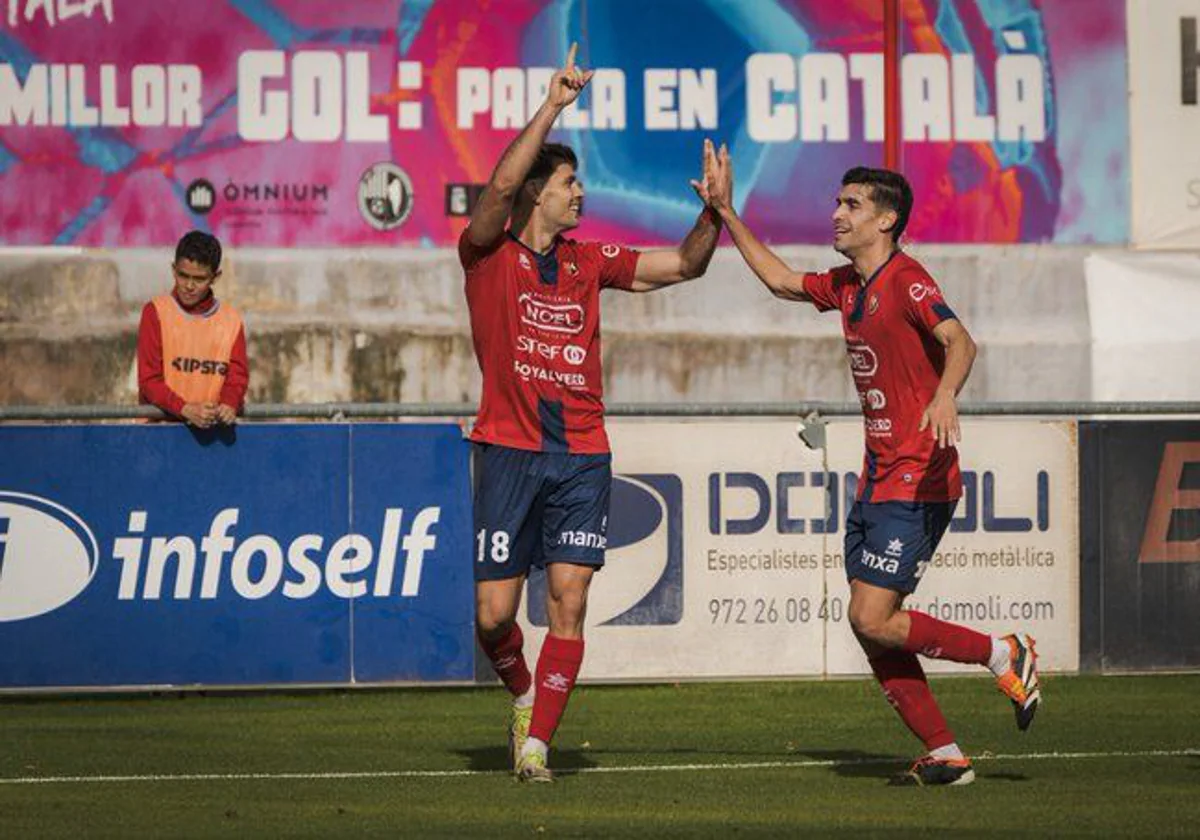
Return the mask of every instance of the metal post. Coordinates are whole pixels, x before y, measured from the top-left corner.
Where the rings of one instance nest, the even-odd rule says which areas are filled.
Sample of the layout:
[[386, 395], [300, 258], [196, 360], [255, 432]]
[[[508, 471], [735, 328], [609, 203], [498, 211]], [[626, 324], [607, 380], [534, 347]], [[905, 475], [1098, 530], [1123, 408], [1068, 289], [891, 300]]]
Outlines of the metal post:
[[902, 125], [900, 95], [900, 61], [901, 57], [900, 0], [883, 0], [884, 38], [884, 136], [885, 142], [884, 167], [899, 172], [902, 164]]

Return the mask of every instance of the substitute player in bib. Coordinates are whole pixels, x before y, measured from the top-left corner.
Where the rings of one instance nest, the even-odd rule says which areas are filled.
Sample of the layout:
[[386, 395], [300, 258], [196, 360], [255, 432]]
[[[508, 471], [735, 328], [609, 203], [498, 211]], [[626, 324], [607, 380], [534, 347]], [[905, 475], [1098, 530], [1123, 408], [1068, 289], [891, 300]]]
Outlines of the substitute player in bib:
[[951, 519], [962, 488], [955, 443], [961, 438], [955, 397], [967, 379], [976, 353], [974, 342], [948, 305], [934, 279], [897, 245], [912, 212], [912, 190], [903, 176], [887, 170], [856, 168], [845, 173], [832, 218], [835, 249], [851, 262], [825, 273], [794, 273], [753, 235], [732, 207], [732, 165], [724, 147], [716, 159], [707, 193], [749, 266], [774, 295], [788, 301], [811, 301], [819, 310], [840, 312], [850, 368], [864, 413], [866, 452], [855, 503], [847, 517], [844, 556], [851, 592], [849, 622], [887, 698], [928, 751], [901, 780], [923, 784], [968, 784], [975, 778], [971, 765], [960, 749], [931, 692], [916, 654], [990, 667], [1003, 693], [1012, 701], [1019, 730], [1029, 727], [1041, 700], [1033, 639], [1020, 633], [996, 638], [902, 607], [904, 598], [914, 590]]
[[[574, 152], [564, 145], [544, 143], [557, 116], [578, 97], [592, 75], [575, 66], [573, 44], [564, 67], [552, 77], [546, 100], [501, 157], [458, 243], [475, 349], [483, 380], [482, 397], [474, 428], [476, 624], [479, 643], [514, 699], [509, 731], [514, 771], [522, 781], [551, 781], [546, 752], [573, 688], [584, 654], [583, 631], [589, 584], [604, 561], [612, 459], [604, 426], [598, 296], [604, 287], [642, 293], [701, 276], [707, 268], [719, 236], [720, 220], [706, 207], [678, 249], [639, 252], [613, 244], [574, 241], [562, 235], [580, 224], [584, 193]], [[515, 621], [525, 580], [532, 565], [546, 568], [549, 630], [532, 676], [524, 657], [522, 631]], [[707, 167], [716, 161], [710, 143], [703, 150]], [[703, 177], [692, 185], [705, 201]]]
[[242, 409], [249, 381], [244, 326], [236, 309], [215, 299], [212, 288], [219, 276], [222, 253], [220, 243], [213, 235], [193, 230], [179, 239], [172, 264], [174, 283], [171, 293], [156, 297], [144, 307], [138, 331], [137, 361], [140, 402], [151, 404], [199, 429], [233, 424]]

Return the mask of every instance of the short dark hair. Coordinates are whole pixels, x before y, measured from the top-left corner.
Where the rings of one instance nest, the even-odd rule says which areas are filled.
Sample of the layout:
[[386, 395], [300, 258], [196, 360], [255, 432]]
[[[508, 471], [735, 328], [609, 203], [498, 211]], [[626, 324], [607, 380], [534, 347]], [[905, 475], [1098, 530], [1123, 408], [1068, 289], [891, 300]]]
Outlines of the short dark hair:
[[545, 143], [539, 150], [534, 162], [524, 180], [521, 191], [523, 194], [532, 184], [535, 188], [533, 192], [540, 192], [545, 183], [554, 173], [561, 164], [569, 164], [573, 169], [578, 169], [578, 159], [573, 150], [567, 145], [558, 143]]
[[219, 271], [222, 257], [222, 248], [217, 238], [210, 234], [197, 230], [192, 230], [183, 236], [177, 244], [175, 252], [175, 263], [187, 259], [206, 267], [210, 268], [214, 275]]
[[864, 167], [855, 167], [845, 173], [842, 180], [842, 185], [864, 185], [870, 187], [872, 201], [883, 209], [894, 211], [897, 215], [897, 220], [891, 230], [894, 242], [898, 242], [907, 226], [913, 205], [913, 195], [911, 187], [902, 174], [889, 170]]

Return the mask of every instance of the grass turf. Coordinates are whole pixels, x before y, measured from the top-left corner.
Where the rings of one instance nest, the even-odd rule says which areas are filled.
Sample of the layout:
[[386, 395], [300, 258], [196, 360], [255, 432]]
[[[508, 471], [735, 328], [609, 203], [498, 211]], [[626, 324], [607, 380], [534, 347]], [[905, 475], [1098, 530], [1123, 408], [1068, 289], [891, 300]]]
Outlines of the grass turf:
[[[552, 751], [551, 766], [563, 772], [555, 785], [519, 785], [504, 773], [506, 697], [500, 689], [427, 689], [201, 696], [0, 699], [0, 833], [7, 837], [250, 836], [683, 836], [927, 832], [1163, 835], [1192, 833], [1200, 822], [1200, 753], [1150, 756], [1146, 752], [1200, 751], [1200, 675], [1043, 678], [1045, 704], [1029, 733], [1017, 733], [1009, 704], [986, 679], [934, 678], [934, 688], [963, 748], [977, 759], [975, 785], [948, 789], [897, 788], [886, 785], [920, 750], [870, 681], [739, 683], [641, 687], [583, 687], [575, 694]], [[210, 775], [216, 778], [96, 781], [95, 776]], [[473, 771], [457, 775], [378, 775], [408, 771]], [[49, 777], [81, 779], [37, 784], [10, 781]]]

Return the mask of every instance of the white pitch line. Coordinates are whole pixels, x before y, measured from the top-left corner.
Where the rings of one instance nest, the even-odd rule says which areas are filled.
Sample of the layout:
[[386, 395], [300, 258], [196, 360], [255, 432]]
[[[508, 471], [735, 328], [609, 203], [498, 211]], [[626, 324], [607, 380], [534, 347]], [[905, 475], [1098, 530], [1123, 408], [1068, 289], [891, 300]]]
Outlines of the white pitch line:
[[[104, 783], [222, 781], [335, 780], [408, 778], [445, 778], [508, 775], [508, 770], [403, 770], [387, 771], [285, 773], [223, 773], [21, 777], [0, 778], [0, 785], [94, 784]], [[632, 765], [601, 767], [565, 768], [555, 771], [560, 775], [659, 772], [681, 772], [800, 768], [903, 764], [900, 760], [888, 758], [845, 760], [814, 760], [652, 765]], [[1200, 747], [1176, 750], [1119, 751], [1099, 752], [1061, 752], [1010, 754], [984, 754], [971, 757], [972, 761], [1068, 760], [1110, 758], [1200, 757]]]

